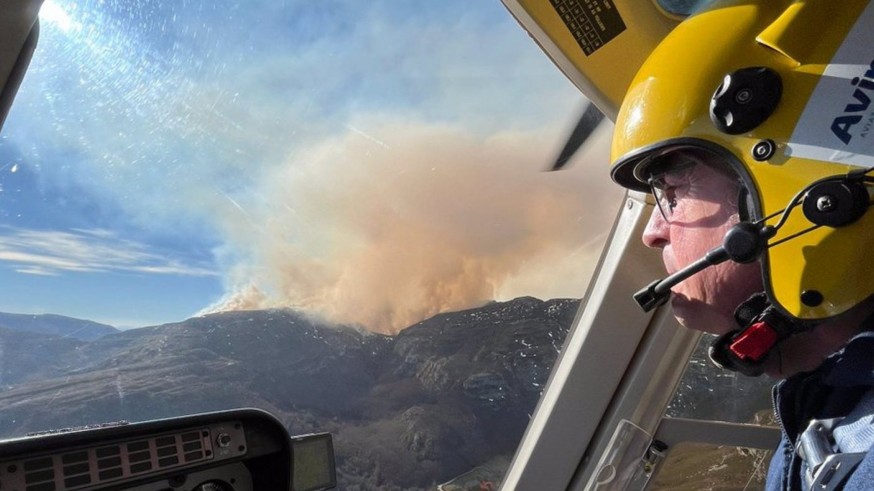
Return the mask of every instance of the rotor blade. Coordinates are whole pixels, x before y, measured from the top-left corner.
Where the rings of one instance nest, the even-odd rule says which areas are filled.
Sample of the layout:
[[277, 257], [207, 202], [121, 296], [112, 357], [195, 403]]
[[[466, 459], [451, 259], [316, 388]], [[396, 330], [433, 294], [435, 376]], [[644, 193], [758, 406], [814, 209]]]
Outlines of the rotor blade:
[[602, 121], [604, 116], [594, 104], [589, 103], [587, 107], [567, 141], [558, 158], [550, 170], [554, 171], [563, 168], [571, 158], [583, 145]]

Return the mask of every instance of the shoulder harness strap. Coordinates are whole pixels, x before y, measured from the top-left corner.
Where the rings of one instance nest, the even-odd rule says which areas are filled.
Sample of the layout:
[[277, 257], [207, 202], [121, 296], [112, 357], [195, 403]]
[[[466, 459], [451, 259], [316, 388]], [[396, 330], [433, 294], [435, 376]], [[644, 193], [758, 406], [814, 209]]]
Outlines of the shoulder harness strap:
[[843, 482], [863, 459], [874, 442], [874, 389], [867, 392], [855, 407], [846, 417], [811, 421], [807, 428], [801, 435], [796, 446], [796, 451], [804, 462], [803, 475], [808, 489], [829, 490], [839, 489]]

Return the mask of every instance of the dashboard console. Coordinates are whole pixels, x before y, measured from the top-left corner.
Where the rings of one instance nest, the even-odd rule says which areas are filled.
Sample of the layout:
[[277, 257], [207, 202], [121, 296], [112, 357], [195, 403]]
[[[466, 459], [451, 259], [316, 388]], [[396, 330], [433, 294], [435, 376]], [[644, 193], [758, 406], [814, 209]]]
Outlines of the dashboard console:
[[274, 490], [314, 491], [335, 488], [336, 482], [332, 437], [326, 433], [290, 437], [281, 422], [265, 411], [254, 409], [239, 409], [130, 424], [123, 422], [48, 431], [9, 440], [0, 440], [0, 491], [123, 490], [150, 491], [251, 491]]

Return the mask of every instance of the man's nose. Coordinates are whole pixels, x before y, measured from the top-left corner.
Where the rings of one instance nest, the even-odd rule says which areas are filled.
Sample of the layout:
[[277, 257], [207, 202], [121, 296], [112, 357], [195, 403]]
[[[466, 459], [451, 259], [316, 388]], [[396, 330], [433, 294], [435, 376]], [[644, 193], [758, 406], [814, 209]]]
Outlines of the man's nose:
[[663, 248], [670, 242], [669, 235], [669, 231], [670, 227], [668, 223], [657, 208], [654, 208], [646, 227], [642, 235], [642, 241], [647, 247], [654, 248]]

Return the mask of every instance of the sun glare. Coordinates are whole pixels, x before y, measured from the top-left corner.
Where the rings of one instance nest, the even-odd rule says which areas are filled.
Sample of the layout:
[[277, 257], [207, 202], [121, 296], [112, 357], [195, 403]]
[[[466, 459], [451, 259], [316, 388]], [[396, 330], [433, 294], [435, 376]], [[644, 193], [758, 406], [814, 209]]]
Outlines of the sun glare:
[[80, 25], [72, 19], [65, 9], [52, 0], [46, 0], [43, 4], [40, 11], [40, 20], [47, 24], [56, 26], [65, 33], [78, 30]]

